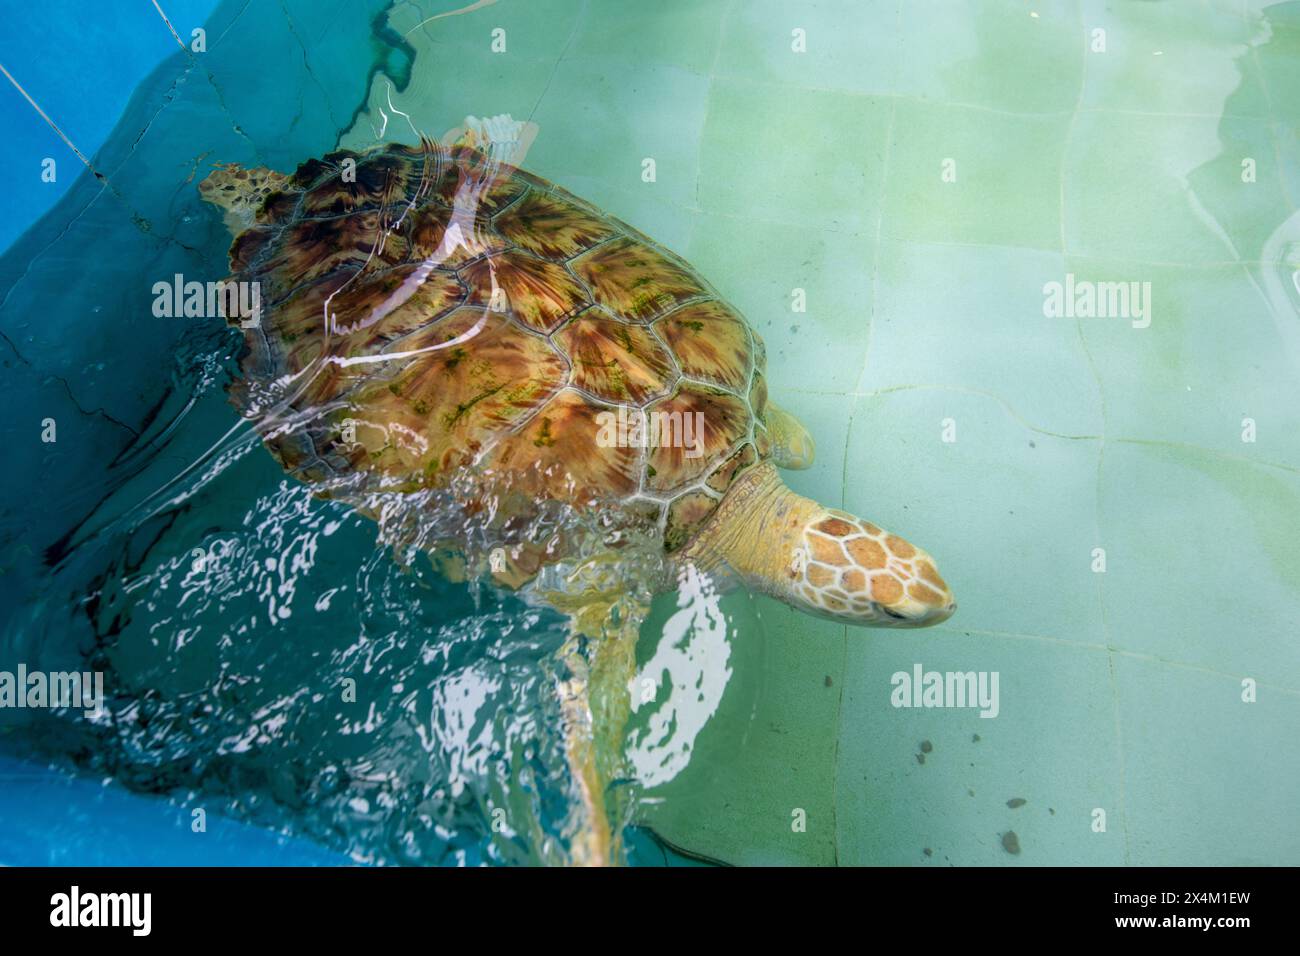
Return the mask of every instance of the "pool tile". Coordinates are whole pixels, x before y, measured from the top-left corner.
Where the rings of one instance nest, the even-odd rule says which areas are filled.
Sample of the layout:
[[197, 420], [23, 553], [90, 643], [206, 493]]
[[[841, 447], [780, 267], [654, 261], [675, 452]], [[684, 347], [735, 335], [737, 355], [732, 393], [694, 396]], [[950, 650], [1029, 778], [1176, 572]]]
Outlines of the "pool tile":
[[902, 240], [1004, 245], [1056, 251], [1061, 250], [1060, 191], [1063, 150], [1070, 118], [1064, 115], [1020, 116], [974, 108], [901, 100], [894, 120], [886, 183], [882, 237]]
[[[1267, 685], [1258, 686], [1256, 703], [1245, 703], [1240, 679], [1118, 655], [1114, 662], [1119, 691], [1129, 863], [1136, 866], [1288, 866], [1300, 856], [1300, 831], [1281, 822], [1291, 819], [1300, 796], [1300, 747], [1293, 729], [1300, 724], [1300, 694], [1294, 684], [1288, 693]], [[1270, 676], [1257, 669], [1254, 676], [1262, 683]]]
[[863, 392], [910, 385], [950, 386], [993, 395], [1032, 428], [1067, 435], [1099, 435], [1103, 432], [1100, 391], [1074, 321], [1044, 317], [1044, 284], [1064, 281], [1066, 263], [1060, 254], [1021, 249], [883, 241], [879, 252], [875, 304], [865, 370], [857, 387]]
[[1101, 469], [1100, 500], [1101, 546], [1106, 549], [1106, 572], [1099, 576], [1110, 644], [1116, 648], [1229, 674], [1254, 675], [1290, 688], [1300, 687], [1300, 644], [1290, 639], [1300, 615], [1300, 505], [1300, 476], [1292, 469], [1260, 465], [1185, 446], [1108, 441]]

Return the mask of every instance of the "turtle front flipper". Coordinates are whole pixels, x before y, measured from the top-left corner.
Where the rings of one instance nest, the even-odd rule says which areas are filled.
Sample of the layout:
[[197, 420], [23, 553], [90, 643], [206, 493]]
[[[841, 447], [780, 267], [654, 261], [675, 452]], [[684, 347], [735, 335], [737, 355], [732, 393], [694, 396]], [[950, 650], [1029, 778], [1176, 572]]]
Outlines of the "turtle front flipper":
[[955, 610], [955, 601], [928, 553], [871, 523], [797, 495], [786, 487], [770, 461], [747, 470], [733, 483], [707, 525], [679, 556], [679, 561], [693, 563], [702, 570], [731, 572], [752, 588], [810, 613], [857, 625], [917, 628], [945, 621]]
[[575, 617], [571, 634], [560, 655], [568, 675], [559, 682], [565, 752], [577, 796], [570, 835], [570, 863], [580, 866], [618, 865], [623, 859], [621, 832], [630, 806], [625, 793], [611, 793], [611, 784], [623, 775], [623, 737], [630, 713], [630, 693], [628, 685], [635, 674], [635, 652], [641, 617], [605, 626], [600, 637], [589, 638]]
[[624, 738], [631, 711], [630, 685], [636, 673], [635, 653], [641, 625], [649, 613], [649, 601], [628, 592], [621, 566], [613, 555], [597, 555], [566, 576], [563, 592], [540, 590], [535, 593], [554, 608], [569, 614], [570, 635], [558, 654], [564, 673], [557, 678], [565, 752], [576, 797], [571, 817], [568, 864], [583, 866], [617, 865], [623, 862], [622, 831], [632, 809], [631, 788], [614, 784], [627, 779]]
[[494, 116], [481, 119], [472, 115], [465, 118], [463, 125], [447, 132], [441, 140], [453, 147], [465, 147], [481, 151], [500, 163], [515, 167], [521, 166], [539, 130], [535, 122], [514, 120], [510, 114], [499, 114]]
[[815, 443], [810, 433], [793, 415], [769, 401], [766, 408], [766, 426], [772, 446], [771, 458], [778, 467], [790, 470], [803, 470], [812, 466], [815, 455]]

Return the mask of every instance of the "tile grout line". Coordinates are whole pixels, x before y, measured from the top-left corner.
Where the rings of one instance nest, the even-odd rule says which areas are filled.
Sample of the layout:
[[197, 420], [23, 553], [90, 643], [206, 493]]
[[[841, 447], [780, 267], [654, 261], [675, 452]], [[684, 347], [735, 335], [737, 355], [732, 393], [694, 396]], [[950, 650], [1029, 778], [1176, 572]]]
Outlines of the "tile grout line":
[[[1131, 852], [1126, 794], [1127, 774], [1127, 758], [1125, 753], [1121, 701], [1115, 660], [1118, 649], [1114, 645], [1108, 618], [1104, 592], [1104, 576], [1097, 573], [1096, 589], [1100, 621], [1106, 644], [1107, 672], [1112, 694], [1112, 705], [1117, 755], [1119, 759], [1119, 789], [1118, 798], [1124, 838], [1124, 863], [1131, 866]], [[1102, 515], [1102, 478], [1105, 444], [1104, 438], [1098, 449], [1095, 521], [1099, 540], [1103, 540], [1104, 533]], [[1103, 421], [1105, 414], [1105, 400], [1103, 391], [1102, 396], [1102, 407]]]
[[[1239, 266], [1267, 266], [1273, 264], [1256, 260], [1230, 259], [1184, 260], [1157, 260], [1065, 250], [1062, 254], [1055, 249], [998, 242], [967, 242], [888, 234], [881, 230], [878, 242], [910, 246], [994, 250], [1050, 256], [1061, 255], [1068, 259], [1085, 260], [1103, 263], [1122, 262], [1129, 264], [1200, 272]], [[667, 199], [659, 199], [654, 201], [677, 211], [738, 222], [818, 231], [828, 235], [866, 238], [862, 231], [822, 225], [813, 220], [805, 221], [778, 220], [756, 215], [740, 215], [717, 210], [707, 210], [697, 204], [689, 205]]]
[[[1186, 670], [1238, 682], [1250, 675], [1222, 671], [1207, 666], [1186, 661], [1175, 660], [1144, 652], [1109, 646], [1107, 644], [1073, 640], [1049, 635], [1000, 631], [978, 628], [961, 628], [950, 626], [941, 626], [936, 630], [941, 633], [954, 634], [959, 632], [964, 636], [976, 635], [1000, 640], [1036, 642], [1061, 646], [1072, 650], [1098, 652], [1117, 657], [1156, 664], [1181, 670]], [[1264, 687], [1290, 697], [1300, 698], [1300, 685], [1294, 687], [1270, 682], [1262, 682], [1255, 678], [1258, 687]]]
[[863, 358], [863, 366], [858, 378], [859, 385], [865, 381], [870, 361], [870, 351], [877, 314], [879, 295], [879, 283], [881, 264], [881, 240], [887, 195], [888, 177], [897, 110], [895, 106], [891, 108], [887, 130], [882, 164], [881, 185], [879, 195], [879, 206], [872, 252], [873, 258], [871, 282], [871, 301], [868, 317], [868, 326]]
[[[1002, 405], [1009, 415], [1025, 428], [1038, 434], [1067, 441], [1106, 441], [1105, 435], [1061, 433], [1029, 422], [1005, 400], [993, 393], [969, 387], [939, 383], [919, 383], [888, 386], [868, 391], [851, 390], [845, 391], [790, 388], [783, 388], [783, 392], [790, 394], [829, 396], [844, 398], [869, 398], [893, 393], [917, 390], [951, 391], [988, 398]], [[1300, 475], [1300, 467], [1262, 459], [1255, 459], [1229, 454], [1221, 450], [1191, 443], [1120, 436], [1108, 439], [1116, 443], [1191, 450], [1238, 464], [1263, 467]]]
[[[864, 382], [870, 360], [870, 349], [873, 331], [876, 320], [881, 259], [881, 240], [887, 195], [889, 172], [897, 110], [897, 104], [892, 103], [882, 157], [882, 166], [874, 242], [871, 284], [871, 302], [868, 317], [867, 340], [864, 352], [862, 369], [858, 377], [859, 387]], [[841, 486], [841, 508], [847, 508], [847, 473], [848, 449], [857, 402], [855, 398], [847, 424]], [[901, 51], [898, 47], [898, 39], [901, 35], [901, 18], [902, 0], [897, 0], [895, 14], [895, 52], [894, 79], [895, 85], [901, 68]]]
[[[1108, 680], [1111, 697], [1116, 753], [1119, 759], [1118, 798], [1123, 837], [1123, 855], [1125, 866], [1130, 864], [1131, 856], [1126, 803], [1126, 760], [1123, 743], [1120, 697], [1110, 630], [1107, 618], [1102, 576], [1094, 574], [1098, 610], [1106, 651]], [[1095, 482], [1094, 524], [1097, 542], [1104, 540], [1102, 509], [1102, 480], [1107, 422], [1107, 405], [1103, 381], [1084, 335], [1082, 319], [1076, 319], [1076, 333], [1096, 387], [1102, 427], [1098, 442]], [[1084, 7], [1081, 3], [1079, 24], [1081, 63], [1079, 96], [1067, 130], [1061, 168], [1059, 221], [1062, 255], [1068, 259], [1068, 245], [1066, 223], [1066, 165], [1070, 143], [1087, 88], [1088, 68], [1087, 29]]]
[[1080, 18], [1078, 27], [1080, 34], [1079, 44], [1080, 52], [1080, 84], [1074, 109], [1070, 114], [1062, 147], [1058, 187], [1059, 204], [1058, 209], [1058, 222], [1062, 258], [1067, 257], [1069, 246], [1066, 235], [1066, 166], [1069, 154], [1070, 141], [1085, 97], [1088, 70], [1087, 66], [1088, 60], [1086, 37], [1087, 29], [1083, 20], [1082, 7], [1080, 7]]
[[[835, 864], [839, 866], [838, 791], [839, 744], [843, 730], [844, 696], [848, 666], [847, 660], [849, 644], [848, 624], [840, 624], [841, 662], [839, 688], [836, 705], [834, 744], [832, 752], [832, 787], [831, 796], [832, 818], [832, 847]], [[852, 424], [858, 401], [856, 397], [851, 402], [845, 434], [841, 465], [841, 482], [840, 509], [846, 509], [846, 499], [849, 450], [852, 432]]]
[[[720, 17], [718, 28], [718, 36], [709, 70], [704, 113], [701, 122], [699, 152], [696, 165], [695, 201], [694, 208], [685, 210], [697, 214], [705, 212], [700, 206], [700, 182], [703, 174], [702, 163], [704, 147], [704, 138], [708, 129], [715, 85], [717, 78], [717, 68], [725, 42], [726, 30], [734, 10], [735, 0], [729, 0]], [[692, 229], [692, 239], [694, 232], [694, 223]]]
[[[880, 161], [880, 180], [879, 207], [876, 211], [876, 233], [871, 252], [871, 309], [867, 314], [867, 343], [862, 352], [862, 371], [858, 373], [858, 384], [865, 380], [871, 360], [871, 343], [876, 324], [876, 310], [880, 297], [880, 234], [884, 227], [885, 207], [889, 185], [889, 160], [893, 154], [894, 123], [898, 115], [898, 99], [890, 98], [889, 103], [889, 124], [885, 129], [884, 151]], [[841, 629], [840, 697], [837, 703], [835, 723], [835, 770], [832, 777], [833, 795], [832, 807], [839, 805], [840, 789], [840, 737], [844, 728], [844, 676], [849, 670], [849, 627], [846, 623]], [[858, 398], [854, 399], [844, 431], [844, 454], [840, 466], [840, 507], [845, 510], [849, 502], [849, 445], [853, 438], [853, 420], [858, 411]], [[896, 86], [901, 68], [902, 0], [898, 0], [894, 7], [894, 82]], [[840, 859], [840, 821], [835, 817], [835, 853], [837, 865]]]
[[[880, 238], [883, 226], [889, 170], [897, 110], [897, 100], [892, 98], [882, 158], [882, 166], [872, 263], [871, 302], [868, 318], [867, 339], [863, 355], [863, 365], [858, 380], [860, 384], [865, 377], [869, 363], [872, 332], [875, 323], [880, 265]], [[848, 624], [841, 627], [841, 653], [840, 691], [837, 701], [835, 744], [833, 755], [832, 796], [832, 826], [835, 861], [838, 866], [839, 831], [838, 826], [838, 794], [839, 744], [843, 727], [843, 700], [845, 676], [848, 670], [848, 653], [849, 645]], [[841, 469], [841, 487], [840, 508], [847, 509], [847, 480], [850, 446], [854, 419], [859, 402], [856, 395], [852, 402], [846, 427]], [[895, 14], [895, 85], [901, 66], [901, 52], [898, 39], [901, 35], [901, 20], [902, 0], [897, 0]]]
[[[1264, 122], [1264, 117], [1250, 114], [1153, 111], [1078, 106], [1074, 110], [1030, 111], [1008, 110], [982, 104], [932, 98], [916, 94], [882, 90], [860, 90], [799, 84], [798, 89], [802, 91], [860, 99], [905, 101], [919, 105], [986, 113], [1030, 120], [1060, 119], [1079, 115], [1128, 116], [1147, 119], [1197, 119], [1206, 120], [1237, 119]], [[789, 89], [790, 83], [744, 75], [723, 73], [716, 77], [736, 85], [757, 88]]]
[[577, 35], [588, 10], [588, 0], [583, 0], [583, 4], [576, 14], [567, 39], [552, 69], [542, 90], [524, 122], [533, 123], [536, 114], [546, 97]]

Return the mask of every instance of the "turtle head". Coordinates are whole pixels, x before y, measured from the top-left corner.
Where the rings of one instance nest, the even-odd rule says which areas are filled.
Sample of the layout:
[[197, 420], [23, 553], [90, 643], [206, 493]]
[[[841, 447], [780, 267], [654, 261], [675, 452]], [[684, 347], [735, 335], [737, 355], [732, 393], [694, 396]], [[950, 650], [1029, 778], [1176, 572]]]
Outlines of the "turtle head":
[[199, 183], [199, 192], [202, 199], [223, 210], [225, 223], [233, 235], [238, 235], [254, 224], [258, 210], [268, 198], [287, 186], [289, 177], [264, 167], [245, 169], [236, 164], [216, 163], [214, 171]]
[[860, 625], [880, 627], [922, 627], [946, 621], [956, 609], [955, 600], [930, 554], [904, 539], [843, 511], [818, 508], [805, 518], [795, 532], [787, 575], [795, 601], [813, 613]]
[[707, 526], [686, 550], [686, 559], [707, 567], [722, 566], [741, 577], [751, 588], [767, 593], [803, 611], [849, 624], [877, 627], [921, 627], [939, 623], [952, 616], [957, 604], [930, 554], [900, 537], [845, 512], [827, 508], [788, 489], [770, 462], [749, 469], [735, 480]]

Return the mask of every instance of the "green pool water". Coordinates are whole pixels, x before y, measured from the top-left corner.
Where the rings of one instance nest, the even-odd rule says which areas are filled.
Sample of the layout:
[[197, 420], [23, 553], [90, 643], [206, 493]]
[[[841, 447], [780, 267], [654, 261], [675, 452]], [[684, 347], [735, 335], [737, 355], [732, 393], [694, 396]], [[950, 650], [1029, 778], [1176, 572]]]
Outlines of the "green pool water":
[[[10, 409], [74, 421], [96, 410], [134, 429], [135, 441], [104, 422], [6, 480], [52, 497], [36, 520], [29, 500], [4, 512], [6, 654], [43, 630], [98, 647], [110, 636], [164, 697], [198, 693], [215, 667], [257, 673], [244, 701], [217, 700], [219, 719], [164, 742], [169, 759], [214, 766], [233, 812], [321, 838], [361, 859], [393, 860], [411, 818], [431, 814], [464, 863], [481, 860], [490, 800], [467, 780], [490, 776], [498, 802], [535, 759], [528, 703], [545, 689], [536, 667], [560, 631], [517, 603], [394, 572], [369, 523], [296, 493], [261, 449], [211, 468], [203, 486], [177, 486], [235, 420], [202, 355], [231, 359], [218, 334], [106, 319], [145, 312], [152, 279], [224, 267], [225, 228], [197, 199], [195, 171], [221, 159], [286, 169], [338, 146], [359, 148], [505, 113], [537, 126], [524, 166], [611, 212], [689, 260], [766, 340], [771, 395], [809, 426], [819, 450], [812, 468], [785, 475], [793, 490], [897, 532], [933, 553], [960, 606], [950, 621], [922, 631], [863, 630], [809, 617], [765, 597], [729, 594], [716, 615], [666, 594], [641, 632], [641, 676], [671, 678], [670, 732], [636, 723], [628, 747], [640, 778], [633, 860], [825, 865], [1296, 864], [1300, 856], [1300, 234], [1300, 4], [1181, 0], [913, 2], [718, 0], [525, 0], [370, 3], [331, 14], [316, 3], [222, 4], [210, 20], [211, 59], [159, 68], [98, 156], [119, 192], [90, 203], [85, 183], [0, 261], [0, 318], [21, 358], [5, 388]], [[237, 707], [284, 703], [359, 658], [383, 660], [374, 678], [440, 688], [415, 714], [447, 748], [387, 735], [405, 718], [395, 702], [369, 751], [357, 717], [291, 717], [292, 743], [266, 727], [251, 756], [212, 755], [198, 741], [241, 733]], [[258, 529], [262, 558], [290, 555], [294, 573], [256, 571], [244, 597], [182, 593], [167, 576], [196, 547]], [[997, 674], [997, 709], [896, 706], [895, 674]], [[424, 790], [389, 815], [336, 782], [337, 767], [418, 778]], [[153, 750], [133, 741], [134, 786], [191, 797], [209, 776], [158, 773]], [[473, 690], [514, 679], [518, 690], [500, 698], [529, 720], [503, 728]], [[43, 284], [63, 296], [44, 326], [32, 324]], [[303, 779], [328, 809], [301, 827]], [[64, 606], [89, 580], [100, 597], [87, 615]], [[26, 570], [19, 548], [62, 560], [56, 572]], [[164, 394], [157, 380], [176, 361], [182, 387]], [[295, 616], [264, 621], [268, 592]], [[113, 461], [103, 483], [85, 463]], [[444, 687], [443, 662], [464, 680]]]
[[[431, 128], [457, 104], [533, 118], [540, 131], [528, 165], [653, 235], [689, 259], [744, 313], [768, 342], [772, 392], [813, 430], [820, 450], [813, 469], [788, 477], [793, 489], [895, 529], [932, 551], [959, 599], [958, 615], [934, 630], [895, 633], [844, 628], [758, 598], [765, 643], [752, 695], [724, 696], [687, 769], [651, 791], [642, 815], [674, 843], [735, 863], [878, 864], [1294, 864], [1300, 857], [1300, 743], [1300, 319], [1295, 281], [1300, 230], [1300, 3], [695, 2], [500, 5], [427, 24], [411, 40], [458, 67], [421, 75], [396, 103]], [[890, 676], [919, 664], [938, 671], [998, 671], [1001, 713], [892, 707]], [[1150, 317], [1046, 317], [1044, 285], [1080, 282], [1150, 283]], [[483, 34], [489, 25], [506, 29], [508, 54], [493, 54]], [[656, 182], [642, 182], [642, 159], [655, 159]]]

